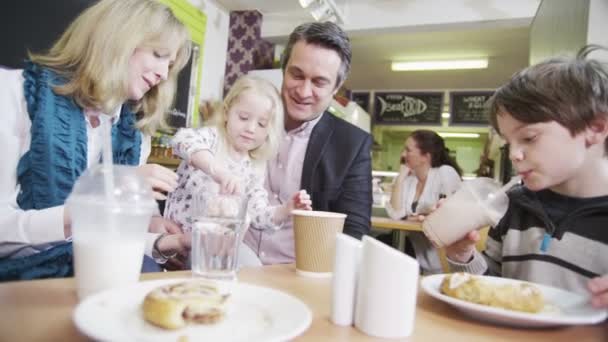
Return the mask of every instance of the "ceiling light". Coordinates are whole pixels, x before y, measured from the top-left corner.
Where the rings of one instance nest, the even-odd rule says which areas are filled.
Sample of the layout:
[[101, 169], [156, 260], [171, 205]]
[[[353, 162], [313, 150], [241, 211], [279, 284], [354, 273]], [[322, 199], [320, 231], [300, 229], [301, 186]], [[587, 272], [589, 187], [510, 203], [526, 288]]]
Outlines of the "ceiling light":
[[314, 2], [316, 0], [299, 0], [299, 2], [302, 8], [307, 8], [310, 4]]
[[323, 1], [320, 1], [316, 6], [316, 7], [310, 9], [310, 13], [315, 20], [316, 21], [323, 21], [327, 19], [328, 17], [332, 16], [332, 12], [331, 9], [327, 3]]
[[299, 0], [301, 7], [307, 9], [315, 20], [316, 21], [331, 21], [341, 25], [345, 23], [344, 19], [345, 19], [341, 9], [337, 6], [334, 0]]
[[406, 71], [429, 70], [445, 70], [468, 69], [482, 69], [488, 67], [488, 61], [486, 57], [482, 59], [456, 60], [419, 61], [397, 62], [390, 63], [392, 71]]
[[481, 134], [475, 133], [462, 133], [444, 132], [438, 132], [437, 134], [442, 137], [445, 138], [479, 138]]
[[445, 112], [441, 114], [442, 118], [446, 118], [444, 119], [450, 118], [450, 113], [446, 112]]

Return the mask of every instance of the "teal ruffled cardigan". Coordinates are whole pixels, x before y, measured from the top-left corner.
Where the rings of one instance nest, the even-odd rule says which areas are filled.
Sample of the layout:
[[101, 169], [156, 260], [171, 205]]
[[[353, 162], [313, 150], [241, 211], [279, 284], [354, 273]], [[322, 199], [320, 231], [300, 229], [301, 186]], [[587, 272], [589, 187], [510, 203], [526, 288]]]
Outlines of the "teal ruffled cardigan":
[[[54, 86], [62, 84], [66, 81], [54, 72], [28, 61], [23, 72], [24, 80], [24, 93], [31, 122], [31, 141], [30, 150], [23, 155], [18, 164], [17, 171], [17, 178], [21, 188], [17, 198], [18, 206], [24, 210], [35, 209], [39, 210], [64, 204], [76, 180], [87, 167], [87, 134], [85, 117], [83, 111], [71, 97], [57, 95], [53, 90]], [[31, 256], [0, 260], [0, 280], [30, 279], [69, 276], [73, 274], [71, 243], [65, 243]], [[112, 127], [113, 160], [115, 164], [130, 165], [138, 165], [140, 159], [141, 133], [135, 126], [136, 120], [135, 114], [129, 110], [128, 105], [123, 105], [118, 123]]]

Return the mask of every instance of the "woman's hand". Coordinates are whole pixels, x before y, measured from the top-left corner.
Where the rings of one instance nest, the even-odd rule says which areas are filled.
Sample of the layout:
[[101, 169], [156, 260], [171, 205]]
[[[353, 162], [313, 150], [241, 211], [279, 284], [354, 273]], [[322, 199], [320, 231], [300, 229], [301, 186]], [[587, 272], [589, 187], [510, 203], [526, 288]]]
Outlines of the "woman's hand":
[[163, 267], [169, 270], [182, 270], [186, 269], [186, 262], [191, 249], [191, 232], [183, 233], [182, 232], [166, 235], [158, 241], [158, 249], [165, 255], [171, 255], [175, 254], [175, 256], [167, 260]]
[[150, 222], [148, 231], [151, 233], [161, 234], [162, 233], [166, 233], [173, 234], [182, 233], [181, 227], [176, 223], [161, 216], [153, 216]]
[[158, 200], [165, 200], [166, 197], [165, 193], [173, 191], [177, 186], [178, 177], [176, 173], [169, 169], [157, 164], [146, 164], [138, 167], [137, 170], [137, 174], [145, 179], [152, 187], [154, 191], [154, 197]]
[[406, 164], [400, 164], [399, 173], [398, 177], [402, 180], [404, 179], [410, 174], [411, 170]]
[[608, 274], [600, 277], [596, 277], [592, 279], [588, 282], [588, 287], [590, 291], [592, 296], [591, 301], [592, 305], [597, 308], [608, 308]]

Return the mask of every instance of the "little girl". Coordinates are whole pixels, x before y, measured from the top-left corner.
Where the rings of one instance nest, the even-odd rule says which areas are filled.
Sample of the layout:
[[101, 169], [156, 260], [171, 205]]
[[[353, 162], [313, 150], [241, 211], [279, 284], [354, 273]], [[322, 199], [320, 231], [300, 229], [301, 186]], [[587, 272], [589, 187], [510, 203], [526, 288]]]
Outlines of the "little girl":
[[269, 82], [256, 77], [244, 76], [235, 83], [214, 115], [210, 126], [196, 129], [180, 129], [172, 140], [173, 152], [183, 160], [176, 171], [179, 177], [177, 189], [168, 195], [165, 217], [182, 225], [183, 231], [191, 231], [191, 218], [197, 215], [194, 208], [200, 207], [196, 197], [203, 197], [205, 202], [213, 201], [218, 192], [224, 194], [245, 194], [249, 200], [248, 211], [253, 225], [267, 229], [279, 229], [284, 221], [288, 219], [293, 209], [311, 210], [311, 199], [304, 189], [294, 194], [289, 202], [276, 206], [269, 206], [268, 195], [264, 188], [264, 170], [266, 161], [275, 154], [284, 129], [283, 122], [283, 107], [277, 89]]

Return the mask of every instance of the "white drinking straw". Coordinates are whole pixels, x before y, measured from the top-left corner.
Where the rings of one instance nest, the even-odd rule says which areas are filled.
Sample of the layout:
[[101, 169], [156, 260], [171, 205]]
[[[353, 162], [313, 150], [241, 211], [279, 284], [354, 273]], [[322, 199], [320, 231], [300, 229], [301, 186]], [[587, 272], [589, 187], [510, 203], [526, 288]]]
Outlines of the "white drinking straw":
[[512, 177], [510, 181], [508, 183], [501, 187], [499, 191], [501, 192], [505, 192], [507, 191], [516, 184], [520, 182], [521, 180], [522, 179], [518, 176], [514, 176], [516, 177]]

